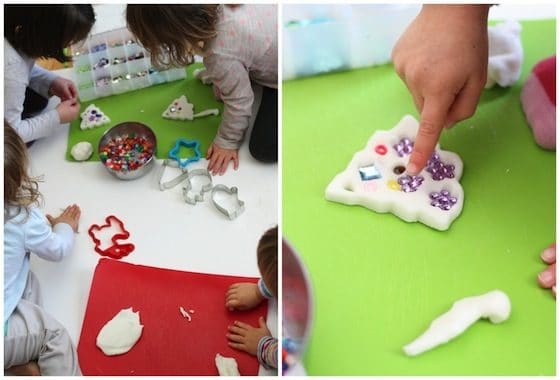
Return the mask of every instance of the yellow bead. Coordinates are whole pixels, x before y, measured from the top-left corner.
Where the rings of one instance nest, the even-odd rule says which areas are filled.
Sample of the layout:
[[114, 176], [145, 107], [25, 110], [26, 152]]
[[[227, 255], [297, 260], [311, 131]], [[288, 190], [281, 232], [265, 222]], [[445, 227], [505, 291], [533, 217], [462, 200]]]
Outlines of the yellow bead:
[[394, 190], [399, 191], [401, 190], [400, 186], [397, 181], [392, 179], [392, 180], [387, 181], [387, 185], [390, 189]]

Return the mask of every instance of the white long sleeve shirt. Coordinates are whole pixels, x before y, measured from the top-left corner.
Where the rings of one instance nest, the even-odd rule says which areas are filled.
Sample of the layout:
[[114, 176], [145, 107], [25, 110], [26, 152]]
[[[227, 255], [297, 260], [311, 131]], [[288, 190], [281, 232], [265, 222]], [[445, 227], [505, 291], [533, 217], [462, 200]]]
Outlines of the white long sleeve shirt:
[[48, 98], [48, 91], [53, 81], [57, 76], [35, 64], [35, 60], [19, 52], [4, 38], [4, 117], [8, 122], [18, 133], [24, 142], [28, 142], [45, 137], [53, 133], [60, 125], [60, 119], [56, 109], [49, 110], [31, 118], [25, 119], [21, 118], [25, 96], [26, 87], [29, 87], [46, 98]]
[[[4, 222], [4, 322], [5, 324], [22, 297], [26, 284], [29, 268], [30, 252], [48, 261], [59, 261], [70, 254], [74, 243], [74, 232], [70, 225], [63, 223], [58, 223], [52, 228], [41, 211], [35, 207], [31, 207], [28, 215], [23, 211]], [[16, 207], [9, 210], [16, 213]]]

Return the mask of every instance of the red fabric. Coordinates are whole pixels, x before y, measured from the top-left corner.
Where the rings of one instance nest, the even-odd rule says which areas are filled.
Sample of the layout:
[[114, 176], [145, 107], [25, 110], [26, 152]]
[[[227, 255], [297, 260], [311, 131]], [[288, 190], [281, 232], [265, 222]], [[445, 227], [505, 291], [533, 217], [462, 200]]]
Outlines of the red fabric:
[[533, 69], [533, 71], [537, 76], [543, 87], [550, 101], [556, 106], [556, 56], [552, 56], [537, 63]]
[[[230, 285], [236, 282], [257, 282], [257, 278], [248, 278], [187, 272], [137, 265], [110, 259], [101, 259], [95, 270], [78, 346], [79, 364], [84, 375], [218, 375], [215, 363], [215, 355], [219, 352], [222, 356], [235, 358], [241, 375], [257, 375], [259, 366], [256, 357], [228, 347], [226, 335], [228, 326], [236, 320], [258, 327], [258, 317], [267, 315], [267, 303], [263, 302], [257, 309], [243, 312], [229, 312], [225, 307], [225, 294]], [[115, 356], [106, 356], [96, 345], [96, 337], [103, 325], [120, 311], [130, 307], [140, 312], [140, 323], [144, 326], [142, 335], [134, 347], [127, 353]], [[186, 310], [193, 310], [191, 323], [180, 314], [179, 305]]]

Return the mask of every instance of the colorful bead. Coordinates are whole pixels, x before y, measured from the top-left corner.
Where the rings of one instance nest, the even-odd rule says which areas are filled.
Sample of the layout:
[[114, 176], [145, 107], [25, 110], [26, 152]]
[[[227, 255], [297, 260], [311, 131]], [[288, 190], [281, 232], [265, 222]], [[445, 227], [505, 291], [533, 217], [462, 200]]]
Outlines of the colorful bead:
[[413, 149], [414, 143], [413, 141], [407, 138], [402, 138], [397, 144], [393, 145], [393, 147], [399, 156], [400, 157], [411, 154]]
[[380, 144], [375, 147], [375, 151], [376, 153], [381, 155], [385, 155], [387, 152], [388, 151], [386, 146], [381, 144]]
[[395, 167], [394, 166], [393, 172], [398, 175], [402, 174], [406, 170], [404, 166], [400, 165]]
[[387, 187], [392, 190], [400, 191], [401, 190], [401, 186], [399, 184], [396, 180], [392, 179], [392, 180], [387, 181]]
[[398, 178], [397, 182], [398, 182], [401, 187], [401, 191], [406, 192], [415, 192], [422, 184], [424, 180], [425, 179], [421, 176], [415, 176], [405, 175], [403, 176]]
[[378, 179], [382, 177], [380, 172], [373, 163], [371, 165], [359, 168], [359, 171], [362, 181], [369, 181], [374, 179]]
[[152, 143], [144, 137], [131, 134], [110, 139], [106, 145], [102, 147], [99, 154], [100, 158], [104, 165], [113, 170], [118, 171], [133, 171], [144, 165], [153, 155], [154, 147]]
[[442, 180], [446, 178], [455, 178], [454, 173], [455, 165], [447, 165], [441, 161], [440, 156], [434, 152], [431, 156], [425, 169], [429, 173], [431, 174], [433, 179], [437, 181]]
[[439, 192], [430, 192], [429, 196], [431, 200], [431, 206], [440, 208], [442, 210], [447, 211], [451, 209], [457, 202], [457, 198], [450, 195], [449, 191], [443, 189]]

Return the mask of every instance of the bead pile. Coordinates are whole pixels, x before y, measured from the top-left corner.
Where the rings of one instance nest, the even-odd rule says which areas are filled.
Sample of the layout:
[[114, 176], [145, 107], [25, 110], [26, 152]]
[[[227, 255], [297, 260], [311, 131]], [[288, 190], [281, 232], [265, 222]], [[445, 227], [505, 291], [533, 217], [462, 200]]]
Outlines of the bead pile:
[[434, 207], [438, 207], [442, 210], [447, 211], [451, 209], [457, 202], [457, 198], [451, 196], [448, 190], [443, 189], [439, 192], [430, 192], [431, 205]]
[[401, 191], [406, 192], [415, 192], [422, 184], [424, 180], [425, 179], [421, 176], [415, 176], [405, 175], [403, 176], [398, 178], [398, 183], [401, 187]]
[[291, 367], [295, 365], [298, 359], [297, 358], [300, 353], [300, 344], [295, 340], [290, 338], [284, 337], [282, 340], [282, 375]]
[[411, 154], [413, 149], [414, 143], [413, 141], [407, 138], [404, 138], [400, 140], [398, 144], [393, 145], [393, 147], [399, 156], [400, 157]]
[[439, 155], [434, 152], [431, 156], [425, 169], [425, 170], [431, 174], [433, 179], [437, 181], [442, 180], [446, 178], [453, 178], [455, 177], [454, 173], [455, 167], [454, 165], [447, 165], [442, 162]]
[[110, 169], [123, 172], [132, 171], [141, 167], [152, 157], [154, 149], [153, 143], [149, 141], [144, 137], [131, 134], [110, 139], [106, 145], [100, 151], [100, 158], [104, 165]]

